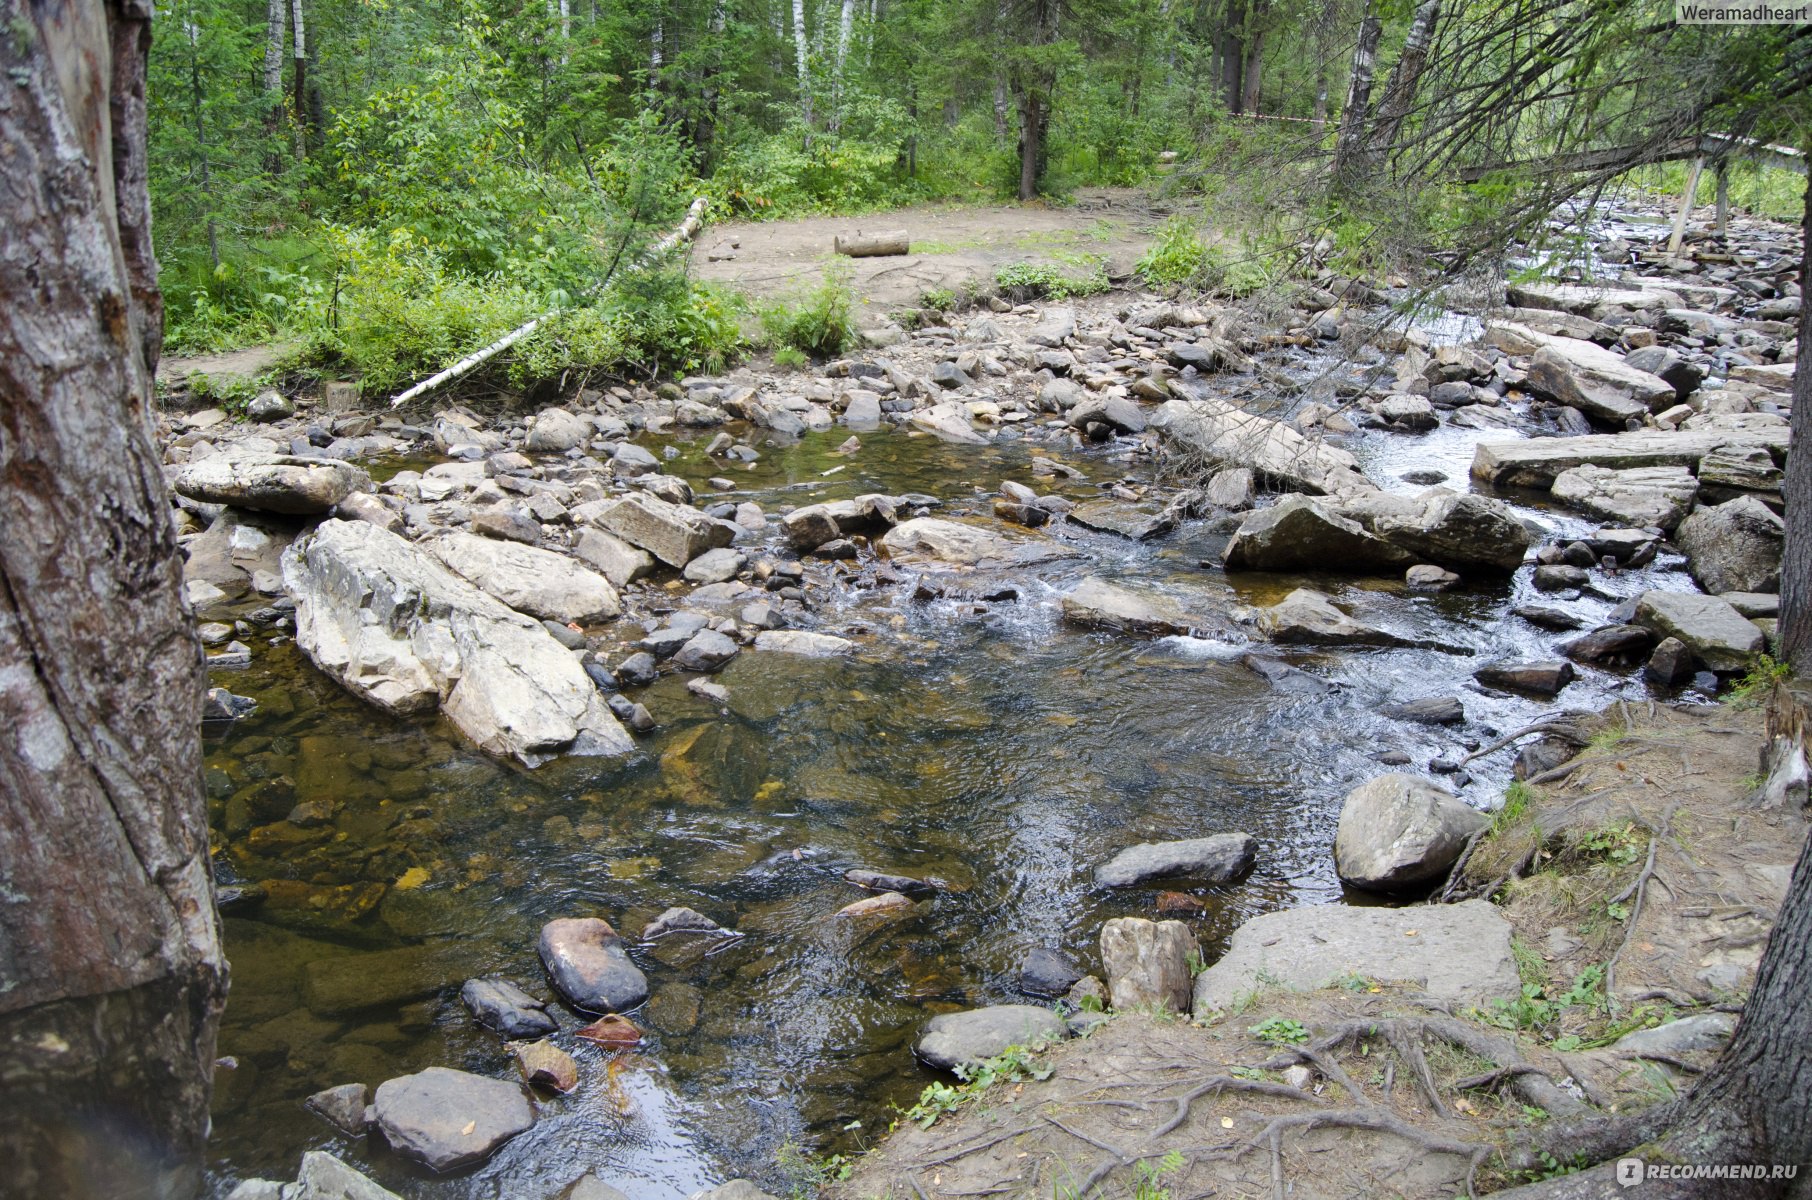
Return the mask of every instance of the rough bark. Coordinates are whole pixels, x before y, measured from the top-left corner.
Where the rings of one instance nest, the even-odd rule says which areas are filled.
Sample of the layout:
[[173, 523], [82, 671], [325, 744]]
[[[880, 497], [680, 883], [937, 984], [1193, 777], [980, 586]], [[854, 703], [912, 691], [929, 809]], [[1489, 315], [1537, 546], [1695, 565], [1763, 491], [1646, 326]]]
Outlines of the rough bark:
[[813, 127], [813, 100], [810, 82], [808, 44], [805, 23], [805, 9], [804, 0], [793, 0], [792, 7], [798, 93], [802, 119], [805, 129], [805, 148], [810, 149]]
[[32, 6], [5, 0], [9, 35], [0, 45], [9, 85], [0, 113], [0, 199], [8, 213], [0, 254], [0, 502], [9, 518], [0, 564], [0, 1028], [0, 1196], [189, 1197], [199, 1188], [216, 1031], [226, 980], [209, 875], [198, 727], [205, 678], [191, 620], [183, 608], [176, 536], [149, 424], [161, 326], [145, 184], [144, 80], [152, 13], [148, 1]]
[[1353, 182], [1358, 172], [1369, 114], [1377, 49], [1382, 30], [1380, 19], [1369, 10], [1362, 21], [1354, 51], [1348, 93], [1337, 133], [1333, 168], [1336, 183], [1343, 186]]
[[[1782, 654], [1800, 677], [1812, 677], [1812, 454], [1789, 453], [1784, 478], [1786, 534], [1781, 573], [1781, 609], [1778, 630]], [[1791, 435], [1795, 447], [1812, 446], [1812, 372], [1804, 368], [1804, 357], [1794, 371], [1792, 390]], [[1812, 181], [1807, 184], [1802, 225], [1801, 280], [1812, 279]], [[1801, 347], [1812, 346], [1812, 305], [1802, 304], [1798, 332]]]
[[848, 236], [837, 235], [833, 237], [833, 249], [836, 254], [853, 257], [867, 257], [904, 255], [910, 253], [910, 238], [907, 229], [871, 234], [858, 233]]
[[1397, 142], [1403, 123], [1412, 109], [1441, 11], [1441, 0], [1423, 0], [1414, 13], [1402, 52], [1393, 68], [1380, 103], [1378, 115], [1367, 141], [1370, 151], [1387, 153]]
[[286, 26], [286, 0], [269, 0], [267, 8], [267, 29], [265, 53], [263, 63], [263, 88], [273, 109], [280, 107], [282, 82], [282, 63]]
[[1261, 78], [1262, 80], [1264, 30], [1254, 30], [1246, 41], [1242, 86], [1242, 108], [1245, 113], [1257, 114], [1260, 110]]

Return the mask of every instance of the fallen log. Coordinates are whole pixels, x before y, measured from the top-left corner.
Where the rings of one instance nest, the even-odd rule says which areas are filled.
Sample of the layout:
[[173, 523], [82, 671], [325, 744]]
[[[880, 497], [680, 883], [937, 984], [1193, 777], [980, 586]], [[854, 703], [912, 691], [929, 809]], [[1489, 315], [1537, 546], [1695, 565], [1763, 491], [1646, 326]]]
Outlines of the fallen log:
[[852, 257], [863, 257], [904, 255], [910, 253], [910, 237], [905, 229], [876, 234], [866, 235], [859, 231], [848, 237], [836, 236], [832, 239], [835, 253]]
[[[391, 400], [391, 407], [395, 408], [464, 375], [534, 332], [562, 310], [555, 308], [544, 312], [446, 369], [400, 393]], [[630, 266], [632, 270], [650, 266], [661, 256], [690, 241], [702, 226], [707, 203], [706, 197], [700, 196], [692, 204], [680, 224], [653, 245]], [[594, 291], [610, 281], [607, 276]]]

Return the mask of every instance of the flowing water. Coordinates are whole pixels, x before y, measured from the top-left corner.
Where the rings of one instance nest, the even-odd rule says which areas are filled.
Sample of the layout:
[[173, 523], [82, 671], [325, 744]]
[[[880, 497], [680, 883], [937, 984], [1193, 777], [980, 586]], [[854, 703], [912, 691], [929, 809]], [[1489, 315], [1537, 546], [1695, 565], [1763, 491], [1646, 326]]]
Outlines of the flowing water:
[[[395, 720], [365, 706], [313, 671], [292, 645], [260, 646], [252, 666], [215, 680], [261, 701], [257, 715], [208, 744], [208, 784], [223, 879], [264, 883], [268, 896], [225, 922], [234, 982], [220, 1046], [239, 1066], [221, 1073], [214, 1140], [216, 1194], [243, 1176], [291, 1177], [303, 1148], [330, 1147], [406, 1197], [551, 1197], [588, 1168], [640, 1199], [663, 1200], [741, 1174], [784, 1188], [783, 1147], [815, 1155], [870, 1144], [933, 1077], [914, 1063], [909, 1045], [930, 1014], [1015, 999], [1018, 961], [1033, 946], [1060, 946], [1088, 966], [1104, 918], [1153, 914], [1153, 891], [1106, 894], [1090, 886], [1091, 868], [1130, 843], [1247, 830], [1261, 843], [1256, 873], [1233, 887], [1191, 889], [1204, 906], [1194, 920], [1209, 961], [1242, 919], [1281, 907], [1342, 901], [1329, 854], [1341, 797], [1397, 748], [1422, 763], [1515, 727], [1553, 706], [1468, 686], [1485, 657], [1551, 655], [1555, 639], [1507, 613], [1529, 597], [1527, 574], [1434, 597], [1408, 594], [1398, 581], [1224, 576], [1207, 568], [1225, 540], [1197, 522], [1147, 545], [1065, 526], [1053, 535], [1089, 557], [1018, 574], [1016, 602], [913, 601], [913, 586], [855, 573], [819, 606], [825, 628], [857, 637], [860, 651], [844, 661], [744, 652], [718, 677], [730, 694], [727, 716], [669, 676], [641, 696], [661, 724], [630, 760], [566, 759], [530, 773], [476, 754], [444, 722]], [[575, 1095], [538, 1098], [539, 1124], [474, 1171], [436, 1179], [363, 1139], [354, 1145], [301, 1108], [310, 1091], [442, 1065], [514, 1078], [509, 1052], [459, 1005], [460, 980], [496, 972], [549, 997], [534, 951], [539, 926], [558, 915], [603, 915], [629, 936], [668, 905], [692, 906], [743, 935], [708, 956], [636, 948], [654, 996], [634, 1017], [650, 1034], [638, 1052], [615, 1056], [564, 1036], [584, 1075]], [[1288, 653], [1319, 684], [1280, 692], [1240, 662], [1240, 640], [1143, 640], [1063, 626], [1055, 597], [1087, 572], [1175, 592], [1266, 604], [1306, 581], [1381, 623], [1475, 653], [1397, 650]], [[1029, 443], [959, 446], [893, 433], [864, 434], [858, 454], [834, 455], [843, 430], [767, 446], [734, 495], [775, 508], [873, 491], [938, 495], [949, 513], [983, 513], [1002, 478], [1032, 482]], [[856, 927], [831, 915], [862, 895], [840, 877], [856, 865], [943, 880], [948, 888], [891, 925]], [[1476, 434], [1446, 428], [1426, 439], [1366, 433], [1353, 446], [1376, 479], [1432, 463], [1462, 482]], [[1457, 733], [1389, 721], [1376, 713], [1384, 702], [1462, 694], [1471, 722]], [[1587, 670], [1561, 701], [1580, 709], [1643, 690], [1632, 678]], [[1078, 499], [1139, 466], [1103, 453], [1063, 456], [1090, 476], [1064, 489]], [[1484, 807], [1502, 794], [1511, 754], [1476, 762], [1465, 796]], [[1691, 584], [1667, 565], [1609, 579], [1622, 593]], [[679, 440], [669, 471], [699, 480], [715, 473], [699, 440]], [[1589, 528], [1561, 514], [1530, 513], [1554, 529]]]

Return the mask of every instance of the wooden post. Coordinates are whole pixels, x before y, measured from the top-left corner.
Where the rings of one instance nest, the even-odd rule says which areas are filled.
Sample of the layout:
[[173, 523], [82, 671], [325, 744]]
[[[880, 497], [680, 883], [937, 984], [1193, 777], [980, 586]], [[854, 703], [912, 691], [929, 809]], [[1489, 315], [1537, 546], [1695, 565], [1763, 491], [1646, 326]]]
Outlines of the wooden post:
[[1720, 160], [1716, 165], [1715, 171], [1716, 187], [1716, 233], [1719, 239], [1724, 239], [1727, 235], [1729, 212], [1729, 167], [1728, 160]]
[[1668, 244], [1668, 252], [1670, 256], [1678, 255], [1681, 250], [1687, 220], [1696, 196], [1696, 191], [1705, 163], [1705, 158], [1701, 155], [1694, 160], [1674, 223]]

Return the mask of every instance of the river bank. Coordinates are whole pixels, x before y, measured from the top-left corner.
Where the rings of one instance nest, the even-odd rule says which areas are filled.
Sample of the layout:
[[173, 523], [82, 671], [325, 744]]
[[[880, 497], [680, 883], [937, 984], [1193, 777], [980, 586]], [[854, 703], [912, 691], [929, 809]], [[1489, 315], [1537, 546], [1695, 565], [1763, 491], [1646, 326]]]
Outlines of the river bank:
[[[1382, 292], [1326, 276], [1272, 318], [1130, 294], [930, 317], [809, 374], [746, 368], [721, 379], [579, 391], [557, 409], [347, 414], [277, 396], [247, 425], [207, 412], [170, 418], [167, 445], [189, 551], [190, 590], [216, 658], [208, 777], [235, 990], [223, 1035], [215, 1187], [290, 1172], [300, 1150], [329, 1147], [403, 1196], [555, 1195], [588, 1171], [637, 1196], [684, 1196], [731, 1175], [784, 1187], [781, 1161], [858, 1151], [931, 1079], [912, 1054], [929, 1018], [1008, 1001], [1047, 1002], [1026, 967], [1055, 958], [1092, 971], [1105, 921], [1180, 918], [1205, 965], [1219, 962], [1253, 916], [1390, 897], [1350, 888], [1329, 855], [1347, 793], [1388, 770], [1431, 775], [1472, 811], [1497, 809], [1514, 772], [1540, 775], [1569, 753], [1568, 730], [1495, 745], [1554, 711], [1662, 701], [1704, 706], [1763, 647], [1790, 352], [1792, 232], [1741, 227], [1739, 258], [1661, 261], [1665, 230], [1626, 215], [1603, 230], [1603, 256], [1645, 280], [1616, 290], [1522, 287], [1513, 307], [1380, 335]], [[570, 1094], [537, 1091], [530, 1123], [475, 1166], [435, 1175], [357, 1111], [348, 1136], [307, 1115], [300, 1101], [328, 1086], [375, 1087], [432, 1067], [514, 1079], [516, 1054], [459, 999], [465, 981], [497, 977], [527, 990], [579, 1076]], [[604, 918], [614, 956], [641, 979], [632, 1051], [575, 1036], [601, 1005], [566, 1006], [548, 921]], [[1096, 871], [1130, 847], [1213, 835], [1250, 836], [1251, 871], [1103, 886]], [[1688, 558], [1688, 522], [1741, 517]]]

